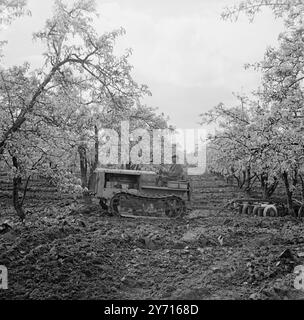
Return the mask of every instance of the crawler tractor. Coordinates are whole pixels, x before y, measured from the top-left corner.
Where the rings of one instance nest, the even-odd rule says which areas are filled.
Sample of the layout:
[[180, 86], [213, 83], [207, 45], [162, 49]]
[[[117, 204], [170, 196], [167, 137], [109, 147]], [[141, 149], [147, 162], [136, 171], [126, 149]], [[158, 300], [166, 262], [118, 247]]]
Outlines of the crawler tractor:
[[165, 186], [161, 187], [157, 186], [157, 173], [150, 171], [124, 170], [110, 169], [96, 169], [95, 174], [92, 192], [100, 199], [100, 204], [103, 209], [114, 215], [129, 217], [138, 217], [142, 216], [149, 217], [178, 218], [183, 216], [186, 212], [186, 202], [191, 200], [191, 190], [189, 181], [168, 181]]

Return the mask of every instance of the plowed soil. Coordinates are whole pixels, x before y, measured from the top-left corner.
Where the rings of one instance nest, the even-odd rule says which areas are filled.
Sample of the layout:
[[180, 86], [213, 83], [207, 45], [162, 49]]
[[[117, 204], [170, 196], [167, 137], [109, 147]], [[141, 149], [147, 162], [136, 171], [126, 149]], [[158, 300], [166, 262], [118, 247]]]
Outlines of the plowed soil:
[[28, 215], [24, 224], [18, 222], [11, 206], [11, 200], [3, 189], [0, 199], [0, 224], [6, 221], [14, 228], [0, 236], [0, 265], [4, 265], [8, 268], [9, 278], [9, 290], [0, 290], [0, 299], [192, 299], [304, 299], [304, 290], [295, 289], [294, 284], [296, 276], [293, 272], [296, 265], [304, 265], [304, 222], [291, 217], [266, 218], [238, 214], [237, 210], [229, 209], [220, 212], [227, 201], [240, 195], [236, 188], [211, 175], [193, 178], [194, 191], [192, 206], [185, 218], [178, 220], [160, 220], [121, 218], [108, 216], [95, 205], [87, 205], [68, 197], [56, 196], [45, 191], [30, 193], [25, 205]]

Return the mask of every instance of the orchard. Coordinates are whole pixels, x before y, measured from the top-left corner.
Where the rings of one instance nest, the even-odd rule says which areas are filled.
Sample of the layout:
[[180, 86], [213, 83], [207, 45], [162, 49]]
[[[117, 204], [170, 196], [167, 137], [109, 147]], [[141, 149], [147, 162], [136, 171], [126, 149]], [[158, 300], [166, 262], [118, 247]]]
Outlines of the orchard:
[[[98, 10], [101, 1], [85, 0], [55, 0], [46, 20], [33, 34], [33, 45], [36, 60], [7, 65], [7, 49], [9, 41], [1, 33], [21, 20], [34, 18], [30, 9], [39, 5], [32, 0], [0, 0], [0, 300], [142, 300], [303, 300], [304, 230], [303, 218], [304, 214], [304, 0], [246, 0], [222, 9], [221, 22], [237, 26], [241, 19], [254, 25], [265, 9], [284, 24], [276, 45], [268, 46], [260, 60], [245, 64], [241, 81], [250, 69], [259, 74], [260, 81], [252, 92], [233, 93], [235, 104], [216, 100], [216, 106], [204, 107], [200, 97], [202, 73], [212, 70], [203, 84], [203, 95], [208, 99], [208, 85], [220, 76], [211, 61], [201, 63], [202, 58], [191, 48], [201, 41], [207, 50], [210, 41], [216, 48], [218, 34], [198, 16], [203, 5], [222, 1], [179, 1], [162, 9], [159, 2], [105, 1], [105, 8], [122, 20], [129, 16], [143, 43], [155, 46], [145, 55], [145, 44], [139, 47], [145, 67], [152, 75], [151, 86], [140, 84], [134, 70], [141, 65], [128, 48], [120, 53], [116, 46], [128, 32], [123, 27], [102, 32], [95, 22], [103, 19]], [[153, 132], [176, 133], [178, 128], [167, 115], [167, 109], [160, 110], [146, 102], [158, 88], [158, 101], [180, 105], [184, 95], [189, 99], [181, 111], [174, 105], [171, 116], [181, 115], [182, 123], [189, 121], [195, 104], [199, 104], [199, 112], [195, 113], [198, 130], [208, 128], [208, 137], [202, 142], [207, 149], [206, 172], [201, 172], [188, 163], [182, 166], [173, 155], [171, 164], [154, 165], [153, 140], [133, 132], [143, 132], [153, 138]], [[150, 163], [132, 163], [102, 164], [103, 148], [111, 138], [106, 132], [117, 132], [117, 158], [128, 157], [130, 153], [124, 144], [122, 125], [128, 122], [127, 143], [139, 158], [149, 149]], [[173, 303], [150, 304], [150, 314], [199, 314], [202, 310], [199, 303]], [[129, 305], [121, 308], [110, 302], [104, 314], [136, 314], [139, 309]], [[135, 216], [132, 207], [125, 215], [119, 214], [124, 196], [133, 206], [138, 205], [143, 214]], [[152, 216], [154, 199], [166, 216]], [[143, 174], [160, 179], [143, 187]], [[172, 151], [177, 153], [185, 141], [175, 141]], [[198, 141], [189, 155], [194, 159], [201, 145]], [[135, 3], [142, 16], [138, 16], [128, 9]], [[226, 58], [226, 50], [218, 55], [212, 47], [211, 56]], [[170, 141], [160, 138], [161, 152]], [[211, 24], [214, 11], [210, 10], [205, 17]], [[178, 178], [170, 180], [170, 176], [179, 171]], [[188, 19], [194, 4], [196, 12]], [[224, 82], [223, 91], [231, 88]], [[240, 42], [238, 55], [243, 49]]]
[[303, 122], [304, 116], [303, 112], [304, 48], [304, 42], [303, 15], [304, 9], [302, 1], [245, 1], [234, 7], [226, 10], [223, 14], [223, 19], [237, 19], [239, 15], [245, 13], [252, 20], [263, 7], [270, 7], [276, 16], [284, 19], [285, 29], [279, 36], [279, 45], [275, 48], [269, 47], [265, 53], [263, 60], [253, 65], [247, 65], [246, 68], [254, 68], [260, 72], [262, 80], [260, 86], [248, 96], [237, 94], [236, 97], [239, 103], [235, 106], [228, 107], [221, 103], [210, 111], [201, 115], [202, 124], [216, 123], [218, 128], [214, 134], [210, 135], [210, 170], [235, 180], [240, 188], [250, 192], [253, 185], [259, 183], [264, 199], [268, 199], [272, 196], [279, 184], [284, 185], [287, 204], [288, 214], [297, 216], [303, 208], [294, 209], [294, 197], [298, 195], [298, 200], [304, 201], [303, 159]]

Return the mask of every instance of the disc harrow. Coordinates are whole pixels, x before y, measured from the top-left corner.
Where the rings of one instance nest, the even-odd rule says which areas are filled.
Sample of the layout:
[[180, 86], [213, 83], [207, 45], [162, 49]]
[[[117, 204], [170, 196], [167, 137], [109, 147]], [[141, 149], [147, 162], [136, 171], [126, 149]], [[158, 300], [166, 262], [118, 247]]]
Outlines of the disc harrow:
[[269, 202], [265, 201], [266, 202], [259, 201], [254, 199], [250, 200], [246, 200], [240, 199], [242, 200], [234, 200], [234, 207], [239, 209], [239, 214], [256, 216], [265, 217], [278, 217], [279, 213], [277, 207], [273, 204]]

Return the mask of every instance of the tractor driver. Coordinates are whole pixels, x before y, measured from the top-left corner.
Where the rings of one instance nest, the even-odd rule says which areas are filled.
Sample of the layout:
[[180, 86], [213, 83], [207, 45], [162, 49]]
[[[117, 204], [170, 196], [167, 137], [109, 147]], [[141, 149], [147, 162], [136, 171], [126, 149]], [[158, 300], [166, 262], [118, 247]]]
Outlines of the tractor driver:
[[168, 181], [174, 181], [183, 180], [185, 177], [183, 168], [181, 164], [177, 164], [177, 157], [178, 156], [174, 155], [172, 157], [172, 164], [169, 169], [170, 170], [167, 170], [163, 167], [160, 169], [157, 180], [157, 185], [160, 186], [165, 186]]

